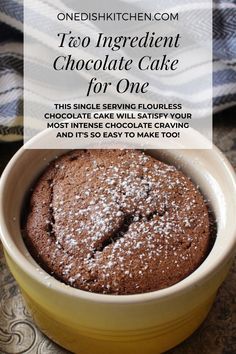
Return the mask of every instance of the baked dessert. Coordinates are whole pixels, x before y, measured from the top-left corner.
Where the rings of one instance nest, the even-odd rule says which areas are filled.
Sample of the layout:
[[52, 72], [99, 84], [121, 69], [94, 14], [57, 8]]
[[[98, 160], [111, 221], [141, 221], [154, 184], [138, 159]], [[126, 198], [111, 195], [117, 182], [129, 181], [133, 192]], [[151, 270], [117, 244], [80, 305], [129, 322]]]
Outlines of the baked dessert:
[[25, 224], [25, 241], [32, 255], [43, 268], [62, 282], [82, 290], [99, 293], [124, 295], [149, 292], [168, 287], [180, 281], [194, 271], [203, 261], [207, 255], [211, 241], [208, 209], [201, 194], [188, 177], [174, 167], [163, 163], [138, 150], [73, 150], [50, 163], [33, 188]]

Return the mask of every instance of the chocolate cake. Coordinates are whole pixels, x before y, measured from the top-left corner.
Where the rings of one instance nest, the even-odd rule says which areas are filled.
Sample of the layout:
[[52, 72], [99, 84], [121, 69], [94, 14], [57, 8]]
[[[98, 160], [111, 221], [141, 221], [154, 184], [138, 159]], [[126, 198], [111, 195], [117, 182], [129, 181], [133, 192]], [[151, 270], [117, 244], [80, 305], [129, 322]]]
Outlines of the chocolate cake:
[[85, 291], [108, 294], [133, 294], [149, 292], [168, 287], [180, 281], [194, 271], [204, 260], [209, 249], [210, 238], [208, 209], [201, 194], [188, 177], [174, 167], [163, 163], [138, 150], [73, 150], [52, 162], [38, 180], [31, 195], [25, 226], [25, 240], [32, 255], [43, 268], [62, 282]]

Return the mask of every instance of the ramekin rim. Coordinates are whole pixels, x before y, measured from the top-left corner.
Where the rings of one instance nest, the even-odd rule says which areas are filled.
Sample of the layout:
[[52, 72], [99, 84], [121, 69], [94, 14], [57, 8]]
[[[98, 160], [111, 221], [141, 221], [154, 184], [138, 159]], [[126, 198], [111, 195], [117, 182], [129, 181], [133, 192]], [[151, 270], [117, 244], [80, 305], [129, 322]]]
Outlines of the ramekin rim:
[[[65, 294], [65, 292], [67, 296], [79, 298], [87, 301], [111, 304], [125, 304], [145, 302], [156, 300], [161, 300], [172, 295], [178, 295], [185, 291], [189, 288], [197, 286], [209, 277], [212, 272], [217, 270], [222, 263], [226, 261], [231, 254], [233, 255], [236, 244], [236, 222], [232, 233], [234, 235], [234, 242], [224, 250], [221, 255], [207, 270], [204, 274], [200, 273], [202, 266], [211, 255], [212, 249], [210, 252], [205, 261], [192, 273], [190, 275], [179, 282], [169, 287], [155, 291], [140, 294], [122, 295], [103, 294], [84, 291], [80, 289], [74, 288], [61, 282], [50, 275], [43, 270], [39, 273], [25, 255], [18, 250], [9, 233], [5, 222], [3, 218], [3, 207], [4, 209], [3, 197], [0, 200], [0, 238], [2, 241], [4, 248], [18, 266], [32, 278], [45, 287], [48, 287], [45, 283], [45, 275], [49, 275], [51, 284], [50, 290]], [[235, 188], [235, 193], [236, 191], [236, 176], [232, 166], [228, 160], [220, 150], [213, 144], [211, 151], [215, 153], [222, 163]], [[0, 196], [1, 194], [12, 167], [25, 150], [24, 145], [16, 153], [9, 162], [2, 174], [0, 182]], [[234, 201], [236, 207], [236, 193], [235, 194]]]

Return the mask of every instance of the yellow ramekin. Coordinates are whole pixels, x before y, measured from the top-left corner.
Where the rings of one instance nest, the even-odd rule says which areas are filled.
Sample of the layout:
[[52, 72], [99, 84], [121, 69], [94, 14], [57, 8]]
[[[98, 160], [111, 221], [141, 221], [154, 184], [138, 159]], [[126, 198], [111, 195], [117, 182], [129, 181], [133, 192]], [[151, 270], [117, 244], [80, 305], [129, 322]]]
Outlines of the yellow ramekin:
[[[199, 326], [206, 316], [213, 303], [217, 290], [223, 281], [230, 267], [234, 253], [236, 241], [236, 181], [233, 169], [223, 154], [214, 146], [212, 150], [150, 150], [151, 154], [165, 161], [175, 164], [188, 174], [200, 187], [203, 193], [209, 198], [216, 217], [218, 230], [216, 241], [209, 255], [199, 268], [188, 277], [169, 288], [150, 293], [124, 296], [105, 295], [86, 292], [67, 286], [50, 276], [38, 266], [27, 250], [21, 236], [20, 221], [25, 196], [36, 177], [55, 156], [64, 153], [66, 150], [32, 150], [24, 148], [20, 149], [7, 166], [2, 176], [0, 184], [0, 214], [1, 236], [8, 265], [20, 287], [37, 325], [48, 337], [76, 354], [156, 354], [163, 352], [178, 344], [186, 338]], [[190, 140], [196, 138], [193, 130]]]

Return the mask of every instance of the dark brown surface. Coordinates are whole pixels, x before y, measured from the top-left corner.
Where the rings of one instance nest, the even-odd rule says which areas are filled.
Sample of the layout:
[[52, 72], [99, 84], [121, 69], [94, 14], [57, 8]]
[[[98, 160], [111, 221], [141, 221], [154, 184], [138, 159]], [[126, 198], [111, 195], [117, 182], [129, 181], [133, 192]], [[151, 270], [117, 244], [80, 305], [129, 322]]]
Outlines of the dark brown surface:
[[208, 211], [201, 194], [189, 179], [174, 167], [165, 164], [137, 150], [75, 150], [54, 161], [40, 178], [33, 190], [26, 226], [26, 239], [30, 249], [38, 262], [53, 275], [67, 284], [88, 291], [110, 294], [133, 294], [154, 291], [173, 285], [193, 272], [206, 257], [210, 244]]
[[[24, 353], [29, 354], [67, 354], [68, 352], [58, 346], [43, 335], [35, 326], [30, 316], [26, 310], [18, 286], [9, 272], [0, 245], [0, 349], [1, 354], [9, 353], [14, 354]], [[168, 354], [231, 354], [236, 353], [236, 329], [235, 325], [236, 321], [236, 303], [235, 299], [236, 289], [236, 262], [235, 262], [226, 280], [220, 289], [214, 305], [209, 315], [201, 327], [189, 338], [179, 346], [168, 352]], [[214, 129], [214, 142], [226, 155], [233, 165], [236, 167], [236, 109], [234, 108], [215, 116]], [[19, 144], [0, 144], [0, 167], [2, 172], [5, 164], [19, 147]]]

